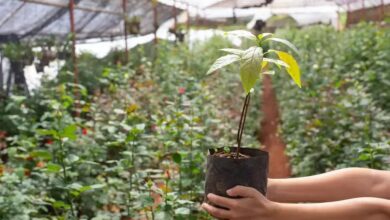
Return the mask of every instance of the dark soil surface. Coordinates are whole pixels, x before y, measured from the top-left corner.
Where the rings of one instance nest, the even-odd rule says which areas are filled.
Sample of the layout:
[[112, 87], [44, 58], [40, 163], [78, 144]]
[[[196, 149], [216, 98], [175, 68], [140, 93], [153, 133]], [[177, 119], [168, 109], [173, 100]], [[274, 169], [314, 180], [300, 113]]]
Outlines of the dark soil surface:
[[[224, 158], [234, 158], [235, 160], [236, 156], [236, 152], [217, 152], [212, 155], [214, 156]], [[239, 157], [236, 159], [243, 159], [250, 158], [250, 156], [243, 154], [239, 153]]]

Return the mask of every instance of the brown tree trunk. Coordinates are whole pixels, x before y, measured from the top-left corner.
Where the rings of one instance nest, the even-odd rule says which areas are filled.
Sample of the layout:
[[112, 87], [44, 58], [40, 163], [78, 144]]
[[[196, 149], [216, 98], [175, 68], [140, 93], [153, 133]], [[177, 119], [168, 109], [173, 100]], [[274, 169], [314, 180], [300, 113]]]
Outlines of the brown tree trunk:
[[261, 129], [259, 133], [259, 140], [265, 150], [269, 152], [270, 159], [269, 174], [269, 178], [283, 178], [291, 176], [291, 169], [289, 163], [289, 159], [285, 153], [285, 149], [286, 145], [282, 139], [278, 134], [278, 129], [280, 122], [280, 115], [276, 95], [272, 86], [272, 81], [270, 76], [264, 74], [262, 85], [263, 93], [261, 99], [263, 116], [260, 126]]

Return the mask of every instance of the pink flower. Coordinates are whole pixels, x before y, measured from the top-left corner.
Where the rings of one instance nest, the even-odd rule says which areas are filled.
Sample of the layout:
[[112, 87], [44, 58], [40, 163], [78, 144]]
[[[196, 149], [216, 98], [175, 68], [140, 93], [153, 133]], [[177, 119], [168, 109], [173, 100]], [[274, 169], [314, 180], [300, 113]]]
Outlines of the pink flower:
[[182, 95], [186, 92], [186, 89], [183, 87], [179, 87], [178, 92], [181, 96]]

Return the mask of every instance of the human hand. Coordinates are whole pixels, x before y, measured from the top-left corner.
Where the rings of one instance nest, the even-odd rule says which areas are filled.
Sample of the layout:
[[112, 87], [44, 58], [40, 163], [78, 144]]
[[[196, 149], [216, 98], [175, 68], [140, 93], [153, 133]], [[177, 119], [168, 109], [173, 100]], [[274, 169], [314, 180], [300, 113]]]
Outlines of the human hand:
[[233, 188], [226, 191], [228, 195], [234, 197], [238, 196], [243, 198], [233, 199], [219, 196], [211, 193], [207, 195], [207, 198], [213, 203], [219, 206], [228, 208], [228, 210], [217, 208], [206, 203], [202, 203], [202, 208], [214, 217], [219, 219], [240, 220], [265, 220], [272, 219], [275, 212], [276, 205], [270, 201], [254, 188], [247, 187], [241, 186], [237, 186]]

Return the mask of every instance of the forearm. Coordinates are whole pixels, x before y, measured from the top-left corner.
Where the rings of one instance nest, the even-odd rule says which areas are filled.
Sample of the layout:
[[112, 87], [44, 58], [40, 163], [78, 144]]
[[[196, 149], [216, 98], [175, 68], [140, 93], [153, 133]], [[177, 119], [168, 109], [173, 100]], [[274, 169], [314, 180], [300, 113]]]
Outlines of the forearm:
[[273, 220], [283, 220], [287, 219], [292, 220], [330, 220], [328, 219], [337, 220], [345, 220], [349, 219], [360, 220], [386, 220], [390, 219], [390, 202], [389, 200], [374, 198], [356, 198], [358, 199], [353, 199], [341, 201], [325, 203], [309, 204], [291, 204], [275, 203], [275, 208]]
[[270, 179], [269, 182], [267, 196], [270, 200], [278, 202], [322, 202], [335, 201], [359, 197], [375, 197], [379, 198], [390, 199], [390, 173], [386, 171], [382, 171], [359, 168], [349, 168], [335, 171], [319, 175], [307, 177], [286, 179]]

